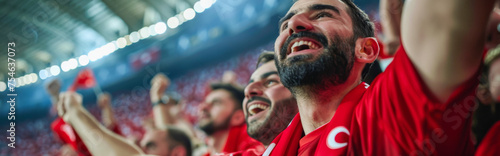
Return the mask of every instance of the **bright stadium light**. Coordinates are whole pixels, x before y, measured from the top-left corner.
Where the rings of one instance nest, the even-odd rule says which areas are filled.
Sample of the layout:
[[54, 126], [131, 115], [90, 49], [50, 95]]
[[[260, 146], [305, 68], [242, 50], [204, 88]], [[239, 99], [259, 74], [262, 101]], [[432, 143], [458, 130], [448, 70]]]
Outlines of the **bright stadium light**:
[[144, 27], [140, 29], [139, 32], [139, 33], [141, 37], [141, 39], [144, 39], [150, 36], [149, 29], [149, 27]]
[[78, 61], [74, 58], [71, 59], [67, 61], [70, 68], [71, 69], [76, 69], [78, 66]]
[[36, 73], [33, 73], [29, 75], [31, 77], [32, 81], [32, 83], [34, 83], [38, 81], [38, 77]]
[[178, 18], [174, 17], [172, 17], [167, 20], [168, 27], [172, 28], [172, 29], [177, 27], [179, 26], [179, 22]]
[[203, 8], [207, 9], [211, 7], [214, 2], [215, 1], [209, 0], [200, 0], [200, 2]]
[[89, 59], [87, 55], [83, 55], [79, 57], [79, 63], [81, 66], [85, 66], [89, 64]]
[[199, 1], [195, 3], [193, 9], [194, 7], [194, 10], [198, 13], [202, 13], [205, 9], [202, 5], [200, 1]]
[[149, 25], [148, 29], [151, 36], [153, 36], [157, 35], [155, 28], [156, 30], [156, 24], [154, 24], [150, 26]]
[[140, 40], [140, 36], [138, 32], [135, 31], [131, 33], [130, 36], [130, 41], [133, 43], [135, 43], [139, 41]]
[[155, 27], [155, 31], [157, 34], [161, 34], [165, 33], [167, 28], [165, 23], [164, 22], [160, 22], [156, 24]]
[[44, 69], [39, 72], [40, 79], [45, 80], [47, 77], [48, 79], [48, 72]]
[[1, 81], [0, 82], [0, 92], [2, 92], [6, 90], [7, 88], [7, 86], [5, 82]]
[[61, 64], [61, 69], [63, 72], [67, 72], [67, 71], [71, 70], [70, 65], [69, 67], [68, 61], [63, 61]]
[[127, 42], [125, 38], [122, 37], [118, 39], [117, 38], [116, 43], [118, 48], [124, 48], [127, 44]]
[[186, 20], [190, 20], [194, 18], [196, 13], [192, 8], [190, 8], [186, 9], [183, 13], [183, 15]]
[[50, 67], [50, 71], [51, 75], [56, 76], [60, 73], [60, 69], [59, 66], [55, 65], [54, 65]]

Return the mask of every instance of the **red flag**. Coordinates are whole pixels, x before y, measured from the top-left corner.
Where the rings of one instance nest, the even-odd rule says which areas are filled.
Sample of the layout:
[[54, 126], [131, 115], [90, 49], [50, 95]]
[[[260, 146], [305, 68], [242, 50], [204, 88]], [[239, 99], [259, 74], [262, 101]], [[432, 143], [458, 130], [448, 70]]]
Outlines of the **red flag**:
[[75, 91], [78, 89], [83, 88], [81, 89], [91, 88], [95, 86], [97, 82], [96, 81], [93, 73], [91, 69], [87, 68], [85, 68], [79, 72], [73, 84], [70, 86], [69, 91]]

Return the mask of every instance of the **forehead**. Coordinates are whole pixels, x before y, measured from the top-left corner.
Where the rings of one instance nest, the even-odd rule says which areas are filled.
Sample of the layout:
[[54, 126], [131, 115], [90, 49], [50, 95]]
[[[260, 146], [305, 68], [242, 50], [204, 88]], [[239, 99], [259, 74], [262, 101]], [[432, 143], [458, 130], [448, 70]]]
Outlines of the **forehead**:
[[211, 91], [206, 98], [205, 101], [210, 102], [216, 99], [219, 99], [230, 98], [231, 96], [229, 91], [222, 89], [217, 89], [212, 91]]
[[256, 80], [260, 79], [260, 77], [264, 74], [268, 73], [269, 72], [277, 71], [277, 69], [275, 65], [275, 63], [274, 61], [270, 61], [266, 63], [265, 63], [256, 69], [252, 75], [251, 74], [251, 78], [252, 80]]
[[339, 0], [297, 0], [299, 1], [295, 2], [288, 12], [289, 13], [293, 12], [296, 13], [306, 11], [311, 6], [316, 4], [320, 4], [329, 5], [337, 7], [340, 11], [344, 11], [347, 7], [347, 5], [343, 2]]

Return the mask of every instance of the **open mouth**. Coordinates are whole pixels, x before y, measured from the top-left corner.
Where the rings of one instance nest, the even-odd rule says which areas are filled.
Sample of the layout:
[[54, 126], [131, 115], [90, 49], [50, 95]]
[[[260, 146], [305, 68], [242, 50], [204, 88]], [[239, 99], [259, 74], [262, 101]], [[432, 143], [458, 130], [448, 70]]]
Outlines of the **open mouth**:
[[312, 50], [314, 50], [322, 48], [322, 46], [317, 42], [311, 39], [307, 39], [303, 38], [302, 39], [298, 39], [292, 42], [291, 42], [289, 46], [287, 55], [294, 53], [303, 51], [311, 49]]
[[262, 112], [268, 109], [269, 107], [269, 105], [268, 104], [260, 103], [254, 103], [256, 104], [251, 104], [248, 106], [248, 110], [249, 116], [252, 116], [260, 113], [261, 112]]

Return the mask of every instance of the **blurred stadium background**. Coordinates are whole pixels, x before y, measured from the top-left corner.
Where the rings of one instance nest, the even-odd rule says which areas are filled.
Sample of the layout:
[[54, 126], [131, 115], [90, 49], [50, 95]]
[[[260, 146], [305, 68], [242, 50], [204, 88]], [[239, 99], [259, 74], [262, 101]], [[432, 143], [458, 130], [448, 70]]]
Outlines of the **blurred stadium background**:
[[[94, 72], [98, 84], [103, 91], [110, 92], [113, 98], [113, 107], [121, 129], [125, 135], [140, 135], [142, 118], [151, 113], [151, 106], [149, 99], [149, 81], [158, 72], [166, 73], [173, 81], [169, 91], [178, 92], [188, 104], [185, 109], [186, 113], [193, 116], [192, 122], [195, 122], [196, 108], [206, 91], [206, 85], [213, 81], [220, 80], [225, 70], [231, 70], [237, 73], [239, 84], [246, 84], [255, 65], [258, 54], [263, 50], [272, 50], [274, 41], [278, 34], [278, 21], [292, 4], [291, 0], [133, 0], [126, 1], [115, 0], [36, 0], [14, 1], [0, 0], [0, 46], [7, 50], [7, 43], [16, 42], [16, 86], [15, 91], [18, 95], [16, 101], [15, 113], [16, 119], [16, 149], [10, 149], [7, 145], [7, 131], [10, 122], [7, 117], [10, 108], [6, 94], [10, 93], [7, 84], [8, 77], [7, 54], [4, 49], [0, 57], [1, 62], [0, 73], [0, 127], [1, 131], [0, 155], [57, 155], [62, 144], [53, 134], [50, 129], [50, 124], [56, 117], [48, 94], [44, 88], [47, 81], [56, 78], [62, 81], [62, 91], [66, 91], [73, 82], [80, 69], [89, 68]], [[96, 104], [96, 97], [92, 89], [78, 90], [83, 95], [85, 107], [99, 119], [100, 114]], [[378, 1], [356, 0], [355, 2], [371, 16], [372, 20], [378, 21]]]

